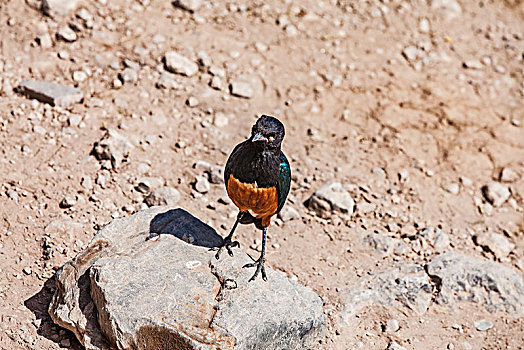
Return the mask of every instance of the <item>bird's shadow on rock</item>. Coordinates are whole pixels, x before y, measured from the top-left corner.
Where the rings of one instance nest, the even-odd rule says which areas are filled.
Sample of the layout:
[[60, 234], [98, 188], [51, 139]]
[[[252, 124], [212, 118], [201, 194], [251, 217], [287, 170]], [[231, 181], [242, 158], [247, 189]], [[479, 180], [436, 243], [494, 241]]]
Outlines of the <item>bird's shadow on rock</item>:
[[170, 234], [190, 244], [210, 248], [216, 248], [221, 246], [223, 239], [214, 229], [183, 209], [177, 208], [157, 215], [151, 220], [150, 224], [148, 240], [153, 238], [162, 234]]
[[[78, 350], [83, 349], [83, 348], [73, 333], [55, 324], [48, 313], [48, 309], [56, 289], [55, 281], [55, 277], [53, 276], [46, 281], [39, 292], [24, 301], [24, 305], [35, 315], [36, 321], [33, 322], [37, 329], [37, 334], [46, 338], [54, 342], [62, 348]], [[66, 340], [69, 340], [68, 344]]]

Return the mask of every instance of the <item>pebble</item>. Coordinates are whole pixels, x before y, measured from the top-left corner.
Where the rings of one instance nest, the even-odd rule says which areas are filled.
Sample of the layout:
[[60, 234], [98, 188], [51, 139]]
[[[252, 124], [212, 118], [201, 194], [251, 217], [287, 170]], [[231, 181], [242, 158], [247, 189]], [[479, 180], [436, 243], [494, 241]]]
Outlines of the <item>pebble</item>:
[[10, 198], [15, 201], [18, 201], [19, 197], [17, 192], [16, 191], [12, 189], [8, 189], [6, 192], [6, 195]]
[[519, 174], [514, 170], [512, 168], [504, 167], [500, 172], [499, 176], [499, 180], [503, 182], [511, 182], [518, 181], [520, 178]]
[[86, 73], [82, 71], [74, 71], [73, 74], [73, 80], [76, 82], [81, 82], [85, 81], [88, 77]]
[[341, 183], [335, 181], [331, 181], [326, 183], [313, 194], [307, 201], [307, 206], [316, 213], [319, 217], [329, 217], [332, 211], [337, 211], [351, 215], [353, 212], [355, 203], [351, 196], [344, 188]]
[[186, 101], [186, 105], [190, 107], [195, 107], [199, 105], [199, 100], [195, 97], [194, 96], [190, 96]]
[[93, 184], [91, 178], [87, 176], [83, 177], [82, 176], [81, 182], [81, 186], [85, 189], [89, 191], [89, 190], [93, 189]]
[[216, 76], [223, 78], [226, 76], [226, 72], [225, 69], [217, 67], [218, 66], [210, 66], [210, 67], [208, 71], [211, 75]]
[[488, 231], [480, 233], [475, 236], [475, 241], [477, 245], [484, 247], [490, 250], [499, 259], [507, 257], [511, 251], [515, 248], [515, 245], [507, 239], [504, 235]]
[[62, 339], [60, 342], [60, 346], [65, 348], [69, 348], [71, 346], [71, 342], [70, 339], [66, 338], [67, 339]]
[[234, 80], [230, 82], [230, 91], [233, 96], [235, 96], [245, 98], [249, 98], [253, 97], [254, 92], [250, 84], [244, 81], [240, 81]]
[[390, 342], [387, 347], [386, 350], [408, 350], [404, 347], [403, 347], [397, 343], [393, 341], [394, 342]]
[[31, 268], [29, 267], [25, 267], [23, 270], [23, 271], [26, 275], [30, 275], [32, 272]]
[[170, 51], [165, 54], [165, 60], [166, 68], [170, 71], [174, 73], [181, 74], [187, 76], [192, 76], [198, 72], [198, 65], [190, 59], [183, 56], [174, 51]]
[[71, 126], [75, 127], [79, 125], [82, 121], [82, 116], [78, 114], [70, 114], [68, 118], [68, 125]]
[[166, 72], [162, 72], [158, 81], [156, 84], [157, 89], [158, 88], [169, 89], [173, 89], [177, 90], [181, 88], [181, 85], [176, 81], [175, 76], [176, 75]]
[[301, 217], [298, 211], [290, 205], [285, 205], [277, 216], [284, 222], [300, 219]]
[[37, 37], [39, 45], [44, 49], [46, 49], [51, 48], [53, 44], [52, 39], [49, 33], [46, 32], [41, 34]]
[[424, 34], [429, 33], [430, 29], [430, 24], [428, 19], [426, 18], [421, 18], [419, 22], [419, 31]]
[[130, 68], [127, 68], [123, 70], [119, 75], [120, 80], [125, 84], [125, 83], [129, 83], [133, 84], [137, 82], [138, 78], [138, 74], [137, 73], [134, 69]]
[[69, 208], [75, 205], [77, 201], [75, 197], [69, 196], [65, 196], [60, 203], [60, 207], [63, 208]]
[[205, 171], [208, 176], [209, 182], [213, 184], [219, 184], [224, 183], [224, 167], [220, 166], [211, 166], [206, 170]]
[[417, 47], [413, 46], [409, 46], [405, 48], [404, 48], [402, 52], [403, 55], [410, 63], [416, 60], [419, 56], [420, 51]]
[[449, 184], [443, 187], [444, 189], [445, 190], [450, 193], [456, 195], [459, 193], [459, 184], [455, 183], [451, 183], [453, 184]]
[[469, 69], [481, 70], [484, 66], [479, 60], [469, 60], [464, 62], [463, 63], [463, 67]]
[[69, 42], [73, 42], [77, 40], [78, 39], [77, 35], [70, 27], [66, 26], [61, 26], [63, 27], [60, 27], [57, 33], [57, 38], [64, 41]]
[[482, 191], [486, 199], [495, 207], [499, 207], [509, 198], [511, 194], [508, 187], [496, 182], [492, 182], [482, 187]]
[[483, 319], [479, 320], [474, 322], [475, 328], [479, 331], [485, 331], [493, 327], [493, 323], [491, 321]]
[[192, 13], [196, 12], [201, 6], [203, 1], [199, 0], [177, 0], [173, 2], [174, 6], [175, 6], [181, 9], [188, 11]]
[[473, 184], [472, 180], [467, 177], [463, 176], [462, 175], [459, 179], [461, 183], [464, 187], [471, 187]]
[[195, 190], [199, 192], [200, 193], [207, 193], [210, 189], [210, 184], [207, 178], [203, 176], [198, 176], [195, 178], [195, 182], [194, 186]]
[[455, 0], [431, 0], [431, 9], [437, 11], [440, 16], [447, 20], [451, 20], [458, 17], [462, 14], [462, 10], [460, 4]]
[[386, 320], [385, 331], [389, 333], [393, 333], [399, 330], [400, 328], [399, 323], [397, 320], [393, 319]]
[[173, 206], [177, 204], [181, 197], [179, 191], [174, 188], [170, 187], [161, 187], [151, 192], [151, 194], [145, 198], [144, 202], [149, 206]]
[[81, 101], [83, 97], [82, 91], [69, 85], [60, 85], [53, 82], [30, 80], [21, 81], [18, 87], [22, 93], [30, 98], [34, 98], [40, 101], [62, 107], [68, 107]]
[[213, 125], [214, 125], [218, 127], [224, 127], [228, 125], [229, 121], [228, 117], [223, 113], [219, 112], [217, 112], [214, 117], [213, 121]]
[[223, 90], [224, 88], [224, 84], [223, 80], [219, 77], [217, 76], [213, 76], [211, 79], [209, 84], [210, 86], [211, 87], [216, 90]]
[[198, 63], [203, 67], [210, 67], [212, 63], [211, 57], [209, 55], [206, 51], [200, 51], [197, 53]]
[[95, 182], [102, 188], [106, 188], [106, 177], [102, 174], [98, 174], [96, 179]]

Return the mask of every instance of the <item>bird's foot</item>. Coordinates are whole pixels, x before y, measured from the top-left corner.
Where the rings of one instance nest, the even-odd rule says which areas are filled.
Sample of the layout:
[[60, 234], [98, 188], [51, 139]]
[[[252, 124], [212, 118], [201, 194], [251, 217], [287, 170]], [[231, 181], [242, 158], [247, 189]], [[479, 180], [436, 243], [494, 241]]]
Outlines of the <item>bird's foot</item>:
[[259, 259], [252, 263], [245, 264], [242, 268], [251, 267], [256, 267], [256, 270], [254, 274], [249, 280], [249, 282], [254, 281], [260, 272], [264, 281], [267, 281], [267, 278], [264, 265], [265, 259], [264, 257], [260, 257]]
[[[218, 250], [215, 256], [216, 259], [218, 260], [222, 251], [223, 248], [226, 248], [227, 251], [230, 256], [233, 256], [233, 252], [232, 252], [231, 248], [238, 247], [240, 247], [240, 245], [238, 241], [232, 241], [230, 237], [226, 237], [223, 241], [221, 246], [217, 248], [219, 249]], [[214, 249], [216, 248], [211, 248]]]

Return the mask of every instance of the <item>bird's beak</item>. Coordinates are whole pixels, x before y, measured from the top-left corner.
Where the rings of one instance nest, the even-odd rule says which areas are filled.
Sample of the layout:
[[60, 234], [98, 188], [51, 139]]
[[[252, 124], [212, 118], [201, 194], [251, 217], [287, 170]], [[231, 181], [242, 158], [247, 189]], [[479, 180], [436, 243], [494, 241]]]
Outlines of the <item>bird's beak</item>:
[[251, 141], [253, 142], [262, 141], [268, 142], [267, 141], [269, 140], [267, 138], [260, 133], [258, 133], [254, 135]]

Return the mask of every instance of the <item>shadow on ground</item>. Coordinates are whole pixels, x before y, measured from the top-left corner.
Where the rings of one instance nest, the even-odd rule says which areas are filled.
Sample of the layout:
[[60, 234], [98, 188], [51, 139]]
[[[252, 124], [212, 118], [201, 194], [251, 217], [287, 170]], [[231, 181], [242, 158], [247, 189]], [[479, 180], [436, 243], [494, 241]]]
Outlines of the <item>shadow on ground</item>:
[[24, 305], [36, 316], [37, 333], [42, 336], [54, 342], [63, 348], [78, 350], [83, 349], [73, 333], [56, 325], [51, 318], [48, 312], [48, 309], [54, 293], [56, 289], [55, 281], [55, 277], [53, 276], [45, 282], [41, 290], [36, 294], [24, 301]]

